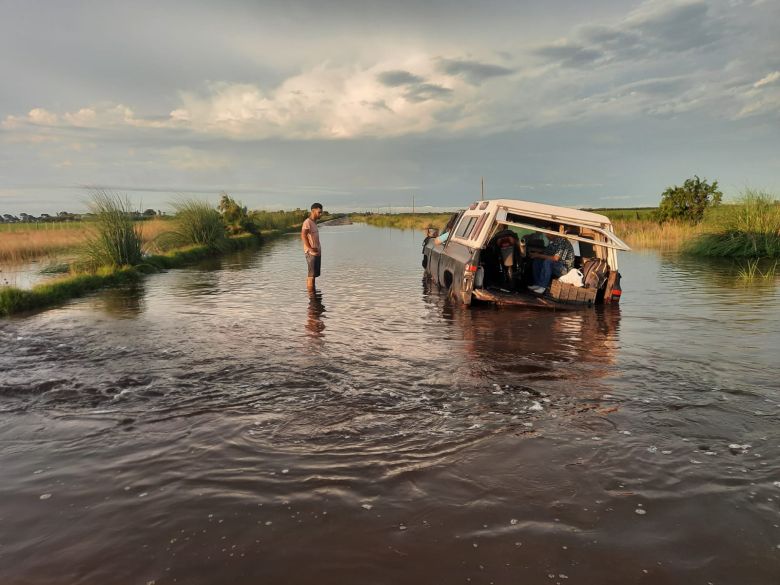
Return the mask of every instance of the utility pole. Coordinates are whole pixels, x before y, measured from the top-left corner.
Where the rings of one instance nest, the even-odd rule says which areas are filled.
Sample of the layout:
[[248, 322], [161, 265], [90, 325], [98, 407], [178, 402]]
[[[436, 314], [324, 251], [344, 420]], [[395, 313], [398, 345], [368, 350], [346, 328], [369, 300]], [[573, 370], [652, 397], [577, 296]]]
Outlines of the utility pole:
[[481, 200], [484, 200], [484, 177], [481, 177]]
[[413, 217], [415, 214], [415, 197], [413, 193], [412, 195], [412, 211]]

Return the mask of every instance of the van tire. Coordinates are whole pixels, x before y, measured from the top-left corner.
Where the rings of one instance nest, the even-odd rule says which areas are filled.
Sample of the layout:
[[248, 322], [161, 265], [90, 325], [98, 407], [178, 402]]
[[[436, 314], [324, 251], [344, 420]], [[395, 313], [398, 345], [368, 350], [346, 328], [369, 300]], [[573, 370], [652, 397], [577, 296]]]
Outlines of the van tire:
[[453, 283], [453, 276], [451, 272], [447, 271], [445, 271], [443, 280], [444, 288], [449, 292], [451, 288]]

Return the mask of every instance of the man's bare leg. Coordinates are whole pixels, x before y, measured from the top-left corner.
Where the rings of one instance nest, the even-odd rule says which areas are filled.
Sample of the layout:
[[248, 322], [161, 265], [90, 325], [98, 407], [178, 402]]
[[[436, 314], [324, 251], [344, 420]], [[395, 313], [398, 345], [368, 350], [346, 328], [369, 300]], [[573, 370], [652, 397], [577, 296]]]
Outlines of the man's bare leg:
[[313, 277], [307, 277], [307, 288], [310, 292], [315, 290], [315, 278]]

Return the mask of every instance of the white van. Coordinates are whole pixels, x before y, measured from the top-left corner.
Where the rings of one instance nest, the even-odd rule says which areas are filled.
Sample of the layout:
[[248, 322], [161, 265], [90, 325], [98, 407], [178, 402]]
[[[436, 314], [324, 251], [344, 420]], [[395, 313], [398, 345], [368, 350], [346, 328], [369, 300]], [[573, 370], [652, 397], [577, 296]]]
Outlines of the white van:
[[[455, 298], [466, 304], [479, 301], [539, 308], [566, 309], [619, 302], [621, 296], [620, 275], [618, 268], [618, 251], [630, 251], [630, 247], [615, 235], [611, 222], [607, 216], [575, 209], [509, 199], [474, 202], [450, 219], [447, 241], [439, 241], [437, 229], [430, 229], [423, 245], [423, 265], [426, 275]], [[531, 290], [533, 258], [549, 244], [550, 237], [562, 237], [569, 241], [575, 253], [573, 268], [586, 275], [584, 286], [565, 284], [556, 278], [544, 292]]]

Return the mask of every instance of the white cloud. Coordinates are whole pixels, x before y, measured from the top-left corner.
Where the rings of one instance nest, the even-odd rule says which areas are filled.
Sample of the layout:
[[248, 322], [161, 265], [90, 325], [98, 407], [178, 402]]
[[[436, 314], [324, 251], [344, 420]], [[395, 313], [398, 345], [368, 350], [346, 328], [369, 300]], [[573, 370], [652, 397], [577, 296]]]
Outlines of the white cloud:
[[759, 88], [768, 85], [772, 84], [780, 80], [780, 71], [775, 71], [768, 74], [764, 77], [752, 85], [755, 88]]

